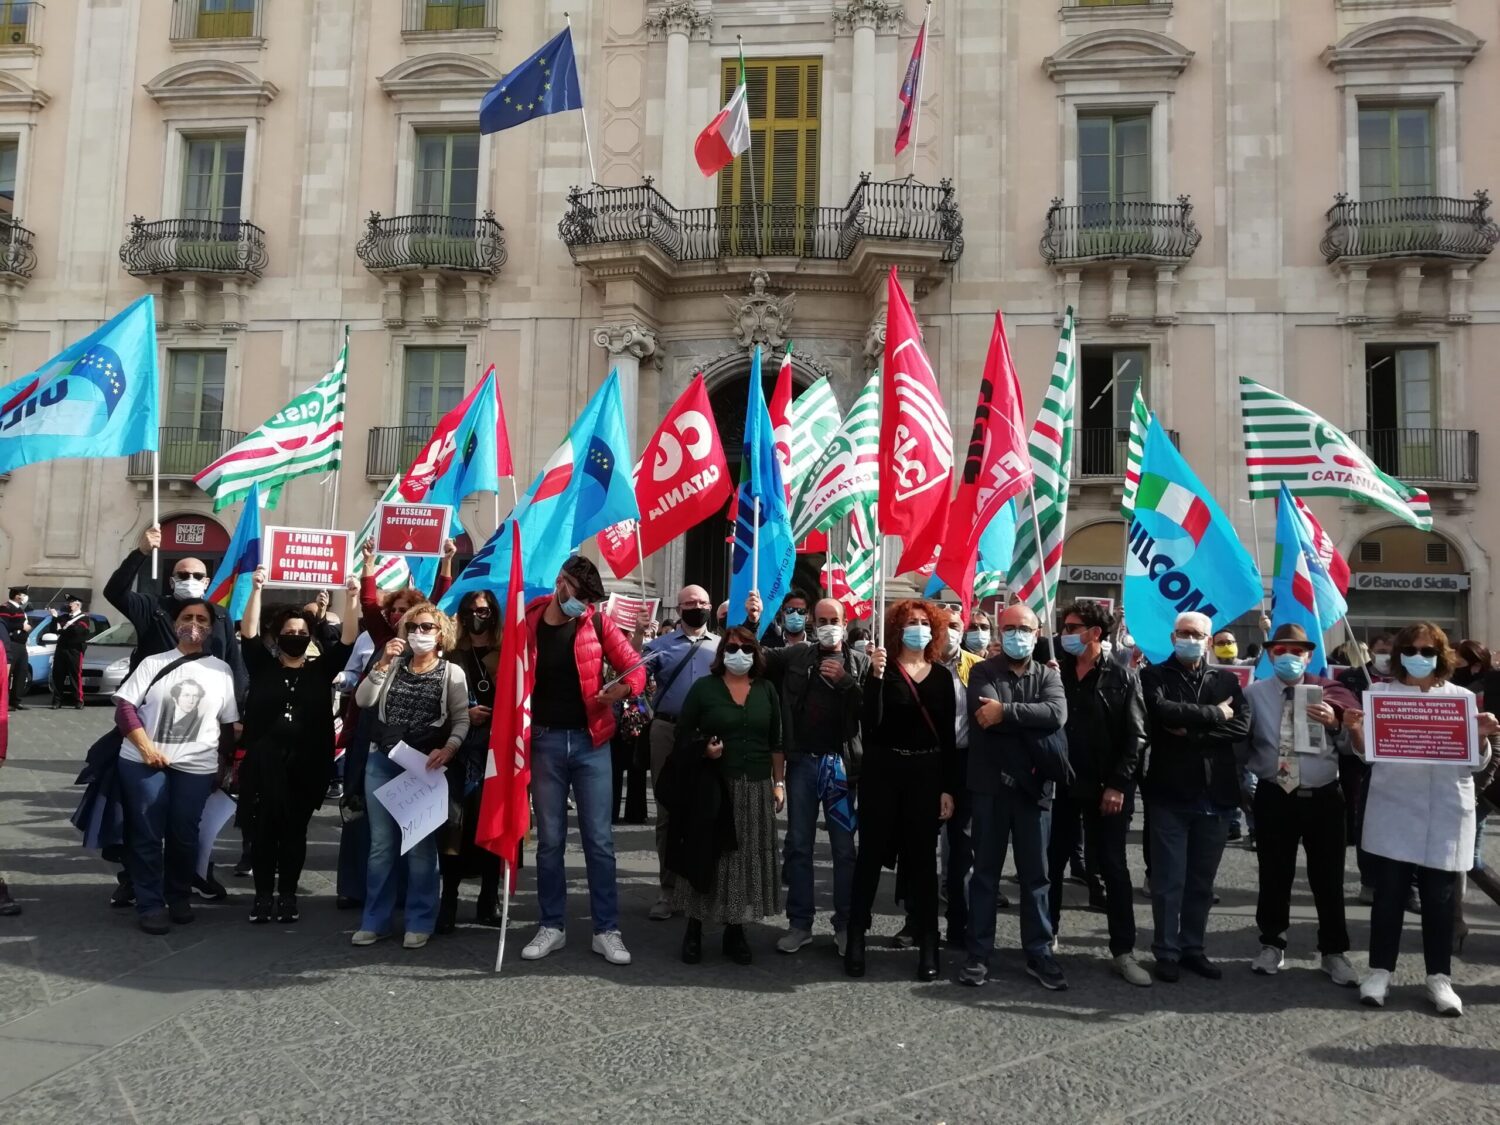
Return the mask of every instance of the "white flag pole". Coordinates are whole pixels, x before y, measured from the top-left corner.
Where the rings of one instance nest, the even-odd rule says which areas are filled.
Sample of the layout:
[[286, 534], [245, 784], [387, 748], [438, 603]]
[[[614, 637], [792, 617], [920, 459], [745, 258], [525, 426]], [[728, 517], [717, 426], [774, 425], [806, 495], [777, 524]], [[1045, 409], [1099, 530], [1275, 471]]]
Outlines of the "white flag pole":
[[[765, 247], [762, 232], [753, 150], [753, 127], [748, 137], [749, 147], [746, 154], [749, 160], [749, 168], [748, 177], [751, 188], [757, 255], [765, 254]], [[746, 115], [748, 120], [749, 111], [748, 96], [748, 80], [744, 62], [743, 35], [736, 35], [739, 51], [740, 82], [745, 88]]]
[[648, 600], [647, 591], [647, 584], [645, 568], [645, 557], [643, 551], [643, 545], [641, 541], [641, 524], [637, 519], [635, 532], [637, 548], [638, 567], [643, 611]]
[[927, 41], [926, 35], [929, 23], [932, 0], [927, 0], [921, 31], [922, 49], [921, 59], [918, 65], [917, 83], [914, 92], [914, 116], [911, 143], [912, 158], [910, 175], [914, 180], [918, 153], [920, 133], [922, 89], [925, 83], [925, 76]]
[[[760, 499], [757, 495], [753, 500], [752, 551], [752, 589], [758, 594], [760, 593], [759, 574], [760, 506]], [[763, 604], [762, 613], [767, 609]]]
[[1050, 586], [1048, 582], [1045, 547], [1039, 524], [1034, 482], [1029, 488], [1031, 520], [1037, 549], [1037, 562], [1042, 588], [1045, 619], [1041, 622], [1043, 634], [1050, 637], [1053, 631], [1051, 623], [1053, 614]]
[[[153, 450], [152, 461], [153, 470], [152, 475], [152, 494], [153, 504], [152, 525], [159, 533], [160, 529], [159, 498], [159, 457], [160, 435], [158, 434], [157, 449]], [[152, 551], [152, 577], [154, 581], [159, 578], [159, 546]]]
[[508, 925], [508, 917], [509, 913], [511, 876], [510, 864], [508, 860], [502, 860], [502, 878], [503, 882], [502, 897], [502, 924], [499, 937], [495, 971], [498, 975], [502, 970]]
[[[581, 78], [581, 69], [577, 65], [575, 44], [575, 69], [579, 76], [579, 91], [583, 102], [580, 106], [585, 144], [589, 164], [591, 184], [598, 184], [598, 180], [587, 117], [586, 99]], [[571, 37], [572, 25], [570, 13], [565, 12], [564, 15]]]

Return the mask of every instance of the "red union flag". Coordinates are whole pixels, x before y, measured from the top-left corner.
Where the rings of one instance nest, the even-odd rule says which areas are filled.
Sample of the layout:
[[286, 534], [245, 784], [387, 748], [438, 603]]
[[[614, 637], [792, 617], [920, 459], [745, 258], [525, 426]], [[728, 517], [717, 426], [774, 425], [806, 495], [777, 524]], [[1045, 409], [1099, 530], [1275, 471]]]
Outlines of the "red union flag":
[[937, 574], [959, 594], [966, 618], [971, 604], [981, 538], [989, 524], [1007, 502], [1030, 487], [1032, 477], [1020, 384], [1010, 353], [1002, 315], [997, 311], [987, 360], [979, 391], [971, 440], [948, 521], [948, 535], [937, 566]]
[[789, 482], [793, 479], [791, 410], [792, 402], [792, 368], [791, 351], [789, 346], [782, 361], [773, 393], [768, 403], [768, 412], [771, 420], [777, 457], [780, 462], [789, 506], [793, 498]]
[[600, 551], [617, 577], [624, 578], [644, 558], [721, 509], [735, 492], [701, 372], [674, 404], [644, 450], [635, 472], [635, 492], [642, 516], [640, 522], [626, 521], [607, 528], [597, 536]]
[[1307, 505], [1301, 498], [1294, 498], [1297, 508], [1304, 518], [1309, 528], [1311, 541], [1318, 556], [1333, 583], [1341, 594], [1347, 594], [1351, 578], [1351, 572], [1348, 562], [1335, 546]]
[[889, 461], [881, 467], [879, 497], [879, 527], [882, 534], [900, 536], [905, 550], [895, 572], [906, 573], [931, 562], [944, 535], [953, 465], [952, 432], [933, 369], [923, 349], [915, 316], [893, 266], [888, 276], [888, 310], [883, 370], [880, 451]]
[[529, 638], [525, 622], [525, 593], [519, 525], [511, 521], [512, 543], [510, 577], [507, 592], [490, 738], [475, 836], [477, 845], [501, 857], [508, 865], [507, 876], [512, 877], [518, 861], [518, 845], [529, 829], [530, 733], [530, 707], [533, 679], [528, 653]]

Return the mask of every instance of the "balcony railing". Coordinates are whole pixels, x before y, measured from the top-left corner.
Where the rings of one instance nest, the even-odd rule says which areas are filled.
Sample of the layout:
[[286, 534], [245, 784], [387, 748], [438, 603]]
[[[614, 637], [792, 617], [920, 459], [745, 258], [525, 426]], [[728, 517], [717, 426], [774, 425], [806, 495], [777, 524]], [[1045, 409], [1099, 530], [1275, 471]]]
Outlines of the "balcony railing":
[[909, 180], [873, 183], [866, 174], [842, 208], [769, 203], [678, 209], [654, 187], [649, 177], [639, 186], [575, 188], [569, 195], [569, 208], [559, 224], [559, 234], [575, 256], [578, 247], [647, 241], [678, 263], [735, 257], [788, 256], [814, 260], [847, 260], [862, 239], [915, 240], [942, 245], [944, 261], [956, 261], [963, 251], [962, 222], [951, 180], [934, 187]]
[[33, 235], [31, 231], [17, 223], [0, 219], [0, 275], [30, 279], [37, 264], [37, 260], [33, 245]]
[[372, 427], [368, 434], [366, 475], [368, 479], [385, 481], [406, 471], [430, 440], [433, 430], [431, 425]]
[[207, 219], [178, 219], [147, 222], [140, 216], [134, 216], [127, 241], [120, 248], [119, 256], [127, 271], [135, 276], [182, 274], [238, 275], [260, 276], [268, 263], [264, 231], [253, 223], [220, 221]]
[[487, 211], [479, 218], [419, 214], [389, 217], [373, 211], [368, 219], [366, 234], [357, 245], [356, 252], [368, 269], [378, 272], [436, 269], [494, 275], [503, 267], [508, 257], [502, 226], [495, 220], [493, 211]]
[[1065, 206], [1060, 198], [1053, 199], [1046, 217], [1046, 228], [1040, 243], [1041, 254], [1048, 264], [1079, 263], [1127, 259], [1182, 263], [1190, 259], [1202, 236], [1192, 219], [1190, 197], [1182, 195], [1175, 204], [1135, 202], [1104, 202]]
[[35, 45], [39, 43], [38, 34], [43, 5], [37, 0], [3, 0], [0, 4], [0, 45], [9, 46]]
[[216, 3], [208, 3], [203, 0], [173, 0], [169, 36], [174, 40], [254, 38], [262, 35], [262, 11], [265, 0], [220, 0]]
[[[233, 446], [245, 438], [245, 432], [206, 429], [195, 426], [167, 426], [160, 429], [159, 436], [160, 476], [164, 478], [191, 478]], [[153, 472], [153, 452], [131, 454], [127, 472], [131, 479], [149, 479]]]
[[1421, 484], [1472, 486], [1478, 484], [1477, 467], [1478, 436], [1476, 431], [1451, 429], [1417, 428], [1353, 430], [1349, 435], [1371, 458], [1382, 471], [1401, 480]]
[[[1123, 479], [1126, 473], [1130, 431], [1126, 429], [1104, 428], [1075, 429], [1071, 478]], [[1179, 445], [1179, 431], [1170, 430], [1166, 433], [1175, 447]]]
[[403, 0], [402, 27], [403, 32], [431, 32], [498, 29], [499, 0]]
[[1357, 202], [1340, 193], [1326, 215], [1328, 226], [1320, 247], [1329, 264], [1343, 259], [1398, 258], [1414, 257], [1480, 260], [1488, 256], [1500, 238], [1500, 229], [1489, 215], [1490, 197], [1486, 191], [1477, 191], [1472, 199], [1432, 196], [1408, 196]]

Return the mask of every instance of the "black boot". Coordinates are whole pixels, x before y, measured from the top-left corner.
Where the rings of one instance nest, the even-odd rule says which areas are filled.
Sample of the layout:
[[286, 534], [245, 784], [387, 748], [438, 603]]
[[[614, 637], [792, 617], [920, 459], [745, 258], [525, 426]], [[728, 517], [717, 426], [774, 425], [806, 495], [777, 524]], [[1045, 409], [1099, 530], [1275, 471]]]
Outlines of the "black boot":
[[850, 926], [847, 935], [844, 963], [846, 975], [857, 978], [864, 977], [866, 969], [866, 930], [862, 927]]
[[941, 955], [939, 949], [939, 939], [937, 931], [934, 929], [922, 934], [919, 940], [919, 961], [916, 980], [926, 982], [936, 980], [941, 973]]
[[681, 949], [681, 956], [684, 963], [691, 964], [697, 964], [701, 962], [702, 954], [702, 921], [694, 919], [689, 919], [687, 925]]
[[458, 905], [458, 887], [454, 884], [450, 894], [449, 889], [445, 887], [441, 897], [434, 932], [438, 934], [449, 934], [455, 931]]
[[752, 961], [752, 952], [745, 933], [743, 925], [726, 925], [723, 940], [723, 952], [725, 956], [740, 965], [749, 965]]
[[481, 925], [497, 927], [502, 924], [502, 915], [498, 903], [498, 884], [487, 879], [481, 883], [481, 889], [477, 900], [475, 921]]
[[258, 924], [271, 923], [273, 914], [273, 900], [271, 896], [256, 896], [253, 901], [251, 910], [248, 919], [251, 923]]

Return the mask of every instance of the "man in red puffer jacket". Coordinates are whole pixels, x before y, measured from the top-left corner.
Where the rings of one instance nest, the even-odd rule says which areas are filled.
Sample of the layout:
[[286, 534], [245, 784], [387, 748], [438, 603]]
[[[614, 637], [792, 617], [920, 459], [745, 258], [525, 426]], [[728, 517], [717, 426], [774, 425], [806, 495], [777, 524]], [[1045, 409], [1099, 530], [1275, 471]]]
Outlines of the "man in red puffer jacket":
[[[538, 960], [563, 947], [566, 894], [564, 863], [569, 789], [574, 793], [586, 864], [593, 929], [592, 949], [612, 964], [625, 965], [632, 960], [619, 931], [616, 869], [612, 831], [613, 781], [610, 742], [615, 730], [614, 704], [644, 690], [646, 677], [638, 655], [620, 628], [599, 610], [606, 596], [597, 567], [588, 559], [574, 555], [563, 564], [551, 596], [533, 601], [526, 609], [531, 665], [536, 674], [531, 704], [532, 795], [537, 834], [536, 860], [540, 929], [521, 954], [524, 960]], [[605, 688], [604, 665], [606, 659], [620, 679]]]

